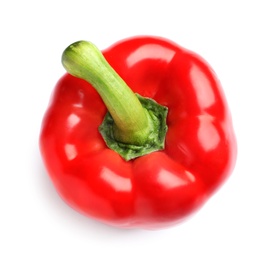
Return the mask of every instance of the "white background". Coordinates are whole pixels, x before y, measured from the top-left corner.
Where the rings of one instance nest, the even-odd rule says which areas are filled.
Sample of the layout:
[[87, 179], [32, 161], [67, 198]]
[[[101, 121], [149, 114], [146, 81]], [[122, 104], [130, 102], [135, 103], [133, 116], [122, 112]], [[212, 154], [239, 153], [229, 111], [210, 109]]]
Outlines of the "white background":
[[[1, 1], [0, 8], [0, 123], [0, 259], [6, 260], [13, 259], [115, 259], [123, 260], [148, 259], [220, 259], [275, 259], [275, 117], [275, 13], [274, 0], [237, 0], [225, 1], [219, 0], [195, 1], [163, 0], [129, 1], [121, 0], [57, 1], [12, 0]], [[238, 143], [238, 161], [232, 176], [213, 198], [190, 220], [175, 227], [157, 231], [132, 230], [126, 231], [106, 226], [82, 216], [67, 206], [59, 197], [51, 184], [42, 164], [38, 147], [38, 139], [41, 121], [56, 81], [65, 73], [60, 61], [63, 49], [73, 42], [82, 39], [94, 42], [102, 50], [120, 39], [142, 34], [161, 36], [172, 40], [202, 55], [212, 66], [221, 80], [232, 112]]]

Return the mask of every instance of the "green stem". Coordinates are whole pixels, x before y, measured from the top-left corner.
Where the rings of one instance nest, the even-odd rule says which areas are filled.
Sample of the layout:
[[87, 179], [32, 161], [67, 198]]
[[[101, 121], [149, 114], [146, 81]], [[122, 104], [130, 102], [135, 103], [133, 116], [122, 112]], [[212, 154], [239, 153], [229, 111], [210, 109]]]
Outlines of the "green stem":
[[152, 127], [148, 118], [147, 111], [142, 106], [138, 98], [121, 78], [108, 63], [96, 46], [89, 42], [83, 41], [79, 41], [67, 47], [62, 56], [62, 61], [63, 65], [68, 72], [74, 76], [85, 80], [91, 84], [97, 91], [100, 95], [104, 102], [115, 123], [114, 130], [115, 138], [120, 142], [140, 145], [145, 143]]
[[109, 112], [108, 112], [99, 128], [100, 132], [108, 147], [119, 153], [124, 159], [129, 160], [164, 148], [165, 138], [167, 130], [166, 122], [167, 108], [157, 104], [154, 100], [135, 95], [127, 85], [106, 61], [102, 54], [92, 43], [84, 41], [79, 41], [66, 48], [62, 56], [62, 61], [64, 68], [73, 76], [84, 79], [94, 87], [100, 95], [106, 106]]

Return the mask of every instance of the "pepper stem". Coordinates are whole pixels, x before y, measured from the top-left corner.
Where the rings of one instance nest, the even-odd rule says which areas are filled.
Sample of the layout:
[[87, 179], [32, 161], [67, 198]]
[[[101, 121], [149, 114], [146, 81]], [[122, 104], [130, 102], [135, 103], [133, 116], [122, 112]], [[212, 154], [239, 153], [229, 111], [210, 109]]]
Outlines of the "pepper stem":
[[139, 145], [143, 144], [146, 140], [151, 130], [150, 123], [148, 119], [147, 112], [142, 106], [137, 97], [127, 85], [108, 63], [98, 48], [90, 42], [80, 41], [69, 46], [64, 52], [62, 56], [62, 61], [63, 65], [68, 72], [74, 76], [85, 80], [91, 84], [97, 91], [100, 95], [104, 102], [115, 123], [114, 134], [116, 139], [121, 142]]
[[127, 160], [158, 150], [163, 149], [164, 145], [164, 140], [167, 129], [166, 122], [167, 108], [161, 106], [151, 99], [146, 99], [136, 95], [127, 85], [108, 63], [98, 48], [90, 42], [84, 41], [80, 41], [72, 44], [65, 49], [62, 56], [62, 63], [67, 72], [74, 76], [85, 80], [91, 84], [98, 92], [109, 111], [99, 129], [107, 145], [121, 155]]

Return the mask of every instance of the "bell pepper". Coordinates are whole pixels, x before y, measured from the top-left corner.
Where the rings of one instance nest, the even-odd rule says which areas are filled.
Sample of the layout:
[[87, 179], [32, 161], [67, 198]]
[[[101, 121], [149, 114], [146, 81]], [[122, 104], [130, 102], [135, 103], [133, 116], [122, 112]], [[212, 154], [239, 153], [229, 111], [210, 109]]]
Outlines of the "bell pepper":
[[167, 227], [181, 222], [202, 207], [228, 177], [232, 171], [235, 164], [237, 147], [230, 112], [220, 83], [210, 66], [198, 55], [166, 39], [155, 37], [144, 36], [125, 39], [100, 52], [91, 42], [81, 41], [74, 43], [65, 49], [62, 56], [62, 64], [67, 71], [58, 81], [42, 123], [40, 138], [40, 149], [45, 166], [56, 189], [65, 202], [73, 208], [87, 216], [107, 224], [123, 228], [135, 228], [154, 229]]

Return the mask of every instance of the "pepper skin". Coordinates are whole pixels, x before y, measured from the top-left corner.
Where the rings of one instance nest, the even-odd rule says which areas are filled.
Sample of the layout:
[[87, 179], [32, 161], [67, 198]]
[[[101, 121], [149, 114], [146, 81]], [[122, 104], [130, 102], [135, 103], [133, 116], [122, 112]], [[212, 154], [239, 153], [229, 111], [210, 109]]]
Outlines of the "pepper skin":
[[167, 123], [168, 127], [164, 149], [127, 161], [114, 151], [108, 148], [98, 130], [107, 111], [106, 107], [96, 90], [87, 82], [66, 73], [57, 83], [48, 109], [43, 119], [40, 138], [40, 149], [46, 168], [53, 183], [60, 196], [73, 208], [88, 216], [115, 227], [154, 229], [167, 227], [179, 223], [203, 206], [232, 172], [236, 159], [236, 142], [229, 109], [219, 81], [210, 66], [198, 55], [166, 39], [155, 37], [136, 37], [121, 41], [102, 52], [108, 62], [133, 91], [142, 96], [151, 98], [162, 105], [168, 107]]

